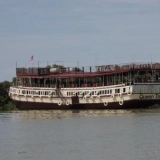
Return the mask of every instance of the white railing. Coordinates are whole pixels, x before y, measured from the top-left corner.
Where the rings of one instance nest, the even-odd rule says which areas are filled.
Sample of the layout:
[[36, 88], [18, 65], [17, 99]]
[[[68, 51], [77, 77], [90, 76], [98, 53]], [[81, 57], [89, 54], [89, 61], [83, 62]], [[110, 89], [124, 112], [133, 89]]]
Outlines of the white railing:
[[[72, 97], [70, 96], [76, 95], [81, 97], [83, 96], [100, 95], [100, 96], [116, 94], [124, 94], [130, 92], [132, 92], [132, 86], [126, 86], [125, 84], [121, 84], [119, 85], [107, 86], [95, 87], [77, 88], [61, 88], [60, 90], [63, 96], [68, 97]], [[24, 95], [33, 96], [31, 95], [38, 96], [47, 96], [52, 95], [53, 97], [57, 97], [56, 88], [43, 88], [25, 87], [19, 86], [17, 87], [10, 87], [10, 91], [8, 92], [11, 94], [20, 95]]]

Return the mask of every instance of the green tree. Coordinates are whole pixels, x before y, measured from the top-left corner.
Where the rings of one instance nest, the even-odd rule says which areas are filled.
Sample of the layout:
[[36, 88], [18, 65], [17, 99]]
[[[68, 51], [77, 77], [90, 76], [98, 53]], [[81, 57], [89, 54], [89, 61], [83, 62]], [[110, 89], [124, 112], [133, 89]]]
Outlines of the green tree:
[[16, 107], [12, 100], [10, 98], [8, 94], [9, 89], [10, 85], [10, 82], [6, 81], [5, 81], [1, 83], [0, 84], [0, 110], [9, 110], [16, 109]]
[[46, 68], [51, 68], [51, 66], [49, 65], [47, 65]]

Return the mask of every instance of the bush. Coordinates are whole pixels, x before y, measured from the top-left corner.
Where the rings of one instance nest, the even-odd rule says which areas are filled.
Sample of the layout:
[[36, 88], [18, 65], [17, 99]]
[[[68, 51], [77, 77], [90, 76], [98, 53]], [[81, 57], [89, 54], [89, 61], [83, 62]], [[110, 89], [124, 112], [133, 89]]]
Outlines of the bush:
[[15, 104], [11, 101], [10, 101], [6, 104], [5, 104], [1, 107], [0, 108], [2, 110], [18, 110]]
[[10, 82], [6, 81], [5, 81], [1, 83], [0, 84], [0, 110], [17, 110], [17, 108], [15, 104], [13, 102], [8, 95], [8, 91], [10, 86]]

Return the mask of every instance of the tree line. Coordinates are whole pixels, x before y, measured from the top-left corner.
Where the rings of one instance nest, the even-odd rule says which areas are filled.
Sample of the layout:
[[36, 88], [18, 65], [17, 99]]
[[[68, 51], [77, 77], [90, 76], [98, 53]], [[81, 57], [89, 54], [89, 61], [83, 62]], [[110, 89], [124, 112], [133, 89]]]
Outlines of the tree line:
[[15, 104], [14, 103], [10, 98], [8, 94], [9, 89], [11, 85], [11, 82], [5, 81], [4, 82], [0, 82], [0, 110], [16, 110], [17, 109]]

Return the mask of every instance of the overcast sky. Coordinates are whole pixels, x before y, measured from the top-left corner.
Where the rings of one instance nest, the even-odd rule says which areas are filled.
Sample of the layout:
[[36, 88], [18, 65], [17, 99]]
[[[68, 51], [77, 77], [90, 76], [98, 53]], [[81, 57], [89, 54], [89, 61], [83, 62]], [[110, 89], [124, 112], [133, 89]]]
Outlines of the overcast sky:
[[[6, 80], [11, 81], [15, 75], [16, 61], [18, 67], [25, 67], [38, 66], [38, 60], [41, 67], [55, 63], [67, 66], [78, 66], [87, 66], [102, 65], [116, 63], [143, 62], [148, 62], [155, 61], [160, 62], [160, 0], [0, 0], [0, 82]], [[34, 56], [34, 65], [29, 60], [32, 55]]]

